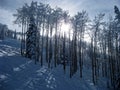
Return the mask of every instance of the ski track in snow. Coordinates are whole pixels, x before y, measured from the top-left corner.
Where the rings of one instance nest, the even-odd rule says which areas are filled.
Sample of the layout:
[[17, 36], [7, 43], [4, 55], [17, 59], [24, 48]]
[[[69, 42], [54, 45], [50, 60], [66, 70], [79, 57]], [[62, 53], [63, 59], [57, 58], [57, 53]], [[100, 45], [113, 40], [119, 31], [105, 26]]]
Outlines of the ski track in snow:
[[28, 64], [32, 63], [32, 61], [29, 61], [25, 63], [20, 65], [19, 67], [15, 67], [14, 66], [13, 71], [17, 72], [18, 71], [22, 71], [20, 70], [27, 68], [25, 67], [29, 65]]
[[[35, 65], [33, 61], [34, 60], [30, 60], [20, 56], [20, 50], [18, 47], [18, 45], [15, 40], [11, 40], [9, 41], [0, 41], [0, 90], [106, 90], [104, 89], [97, 89], [93, 84], [89, 78], [86, 78], [85, 80], [74, 77], [74, 78], [70, 79], [69, 76], [65, 76], [62, 70], [61, 67], [59, 67], [55, 70], [48, 69], [46, 66], [42, 66], [42, 68], [39, 64]], [[16, 44], [13, 46], [11, 45]], [[10, 46], [9, 44], [10, 42]]]
[[10, 75], [8, 74], [0, 74], [0, 87], [2, 87], [1, 83], [7, 83], [9, 81], [10, 77]]
[[34, 90], [39, 90], [40, 86], [41, 87], [52, 89], [56, 88], [55, 78], [53, 76], [49, 70], [47, 70], [47, 69], [44, 65], [43, 67], [37, 70], [36, 72], [36, 76], [34, 77], [29, 77], [28, 81], [24, 83], [24, 87], [22, 88], [26, 89], [26, 88]]

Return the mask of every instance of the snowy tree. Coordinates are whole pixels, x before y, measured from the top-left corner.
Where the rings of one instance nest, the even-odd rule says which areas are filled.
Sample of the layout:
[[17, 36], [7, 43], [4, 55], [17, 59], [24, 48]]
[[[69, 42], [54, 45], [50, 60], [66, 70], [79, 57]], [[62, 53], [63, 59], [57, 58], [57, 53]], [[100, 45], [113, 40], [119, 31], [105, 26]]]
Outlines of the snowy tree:
[[98, 70], [97, 71], [98, 67], [98, 56], [97, 58], [98, 55], [97, 54], [98, 50], [97, 52], [98, 48], [97, 50], [98, 42], [98, 36], [101, 29], [101, 27], [100, 29], [101, 25], [105, 22], [102, 21], [104, 16], [104, 14], [99, 14], [94, 18], [93, 23], [94, 23], [93, 26], [93, 31], [94, 35], [93, 40], [93, 58], [92, 62], [93, 66], [92, 64], [93, 70], [92, 68], [93, 76], [93, 81], [95, 85], [97, 83], [98, 75], [100, 73], [97, 72]]
[[17, 34], [15, 29], [14, 34], [14, 39], [17, 39]]
[[8, 30], [7, 25], [1, 24], [0, 22], [0, 39], [3, 39], [1, 40], [5, 39], [7, 31]]
[[[80, 73], [80, 77], [82, 77], [82, 73], [83, 63], [83, 51], [84, 51], [82, 47], [82, 43], [84, 39], [84, 35], [86, 26], [86, 24], [88, 21], [88, 15], [86, 11], [81, 11], [83, 12], [78, 12], [77, 15], [74, 16], [71, 21], [72, 22], [74, 33], [73, 31], [74, 34], [73, 35], [74, 37], [72, 38], [76, 40], [74, 40], [75, 46], [74, 45], [75, 49], [74, 49], [76, 53], [76, 56], [75, 54], [76, 58], [77, 59], [77, 57], [79, 61]], [[78, 52], [76, 51], [78, 48]], [[76, 59], [76, 61], [77, 64], [77, 60]], [[77, 66], [76, 64], [75, 66]]]
[[31, 59], [35, 59], [35, 64], [37, 60], [38, 62], [39, 60], [39, 44], [38, 40], [39, 40], [37, 28], [35, 24], [34, 18], [32, 15], [30, 18], [29, 30], [28, 28], [26, 39], [26, 57], [30, 58]]

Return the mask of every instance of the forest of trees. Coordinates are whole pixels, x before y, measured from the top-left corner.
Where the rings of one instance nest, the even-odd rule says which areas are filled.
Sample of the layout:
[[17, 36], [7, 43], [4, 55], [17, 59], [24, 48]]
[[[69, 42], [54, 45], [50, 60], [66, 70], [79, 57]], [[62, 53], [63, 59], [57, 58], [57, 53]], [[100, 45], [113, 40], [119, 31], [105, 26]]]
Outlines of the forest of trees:
[[[108, 21], [105, 21], [105, 14], [101, 13], [95, 16], [93, 20], [90, 19], [88, 13], [85, 11], [81, 11], [72, 17], [69, 15], [68, 11], [65, 11], [58, 7], [54, 8], [51, 8], [51, 6], [47, 4], [39, 3], [35, 2], [31, 2], [31, 5], [26, 4], [22, 7], [18, 9], [17, 8], [17, 13], [13, 15], [17, 18], [15, 19], [14, 23], [22, 26], [21, 48], [21, 55], [31, 59], [35, 60], [35, 63], [40, 62], [41, 66], [46, 62], [47, 62], [49, 68], [54, 67], [55, 67], [59, 64], [63, 65], [64, 72], [66, 72], [66, 66], [69, 66], [70, 72], [70, 78], [78, 71], [80, 74], [80, 78], [84, 77], [83, 74], [83, 69], [87, 62], [91, 62], [90, 63], [89, 69], [90, 67], [92, 72], [92, 79], [95, 86], [98, 82], [100, 76], [107, 78], [108, 86], [112, 86], [114, 88], [120, 83], [119, 79], [120, 79], [120, 30], [120, 12], [117, 6], [114, 6], [113, 10], [114, 8], [115, 17], [109, 16]], [[72, 26], [71, 27], [70, 31], [67, 33], [61, 33], [61, 22], [62, 24], [64, 20], [64, 23], [68, 23]], [[89, 34], [90, 42], [85, 42], [85, 34]], [[88, 57], [90, 58], [85, 58]]]
[[7, 29], [7, 26], [0, 23], [0, 39], [3, 40], [5, 38]]
[[[8, 29], [7, 25], [0, 23], [0, 40], [3, 40], [7, 37], [15, 39], [17, 39], [17, 35], [18, 35], [16, 31], [15, 29], [15, 31]], [[20, 34], [20, 33], [19, 32], [19, 34]]]

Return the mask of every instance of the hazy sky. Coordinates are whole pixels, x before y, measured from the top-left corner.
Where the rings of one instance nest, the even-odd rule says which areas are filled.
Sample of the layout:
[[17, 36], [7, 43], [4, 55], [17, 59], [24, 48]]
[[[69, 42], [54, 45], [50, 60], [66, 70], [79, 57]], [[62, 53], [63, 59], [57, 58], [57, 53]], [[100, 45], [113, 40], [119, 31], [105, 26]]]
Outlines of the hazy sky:
[[52, 5], [50, 6], [53, 7], [57, 6], [63, 8], [65, 10], [69, 10], [70, 15], [72, 16], [77, 13], [77, 12], [82, 10], [86, 10], [91, 18], [92, 18], [96, 15], [101, 12], [104, 13], [106, 13], [108, 16], [109, 14], [113, 15], [114, 11], [114, 5], [117, 5], [120, 9], [120, 0], [0, 0], [0, 23], [7, 24], [9, 28], [15, 30], [15, 29], [19, 30], [18, 29], [17, 25], [14, 25], [13, 22], [15, 19], [12, 15], [14, 14], [17, 8], [22, 7], [23, 4], [26, 3], [31, 3], [31, 1], [35, 1], [42, 2]]

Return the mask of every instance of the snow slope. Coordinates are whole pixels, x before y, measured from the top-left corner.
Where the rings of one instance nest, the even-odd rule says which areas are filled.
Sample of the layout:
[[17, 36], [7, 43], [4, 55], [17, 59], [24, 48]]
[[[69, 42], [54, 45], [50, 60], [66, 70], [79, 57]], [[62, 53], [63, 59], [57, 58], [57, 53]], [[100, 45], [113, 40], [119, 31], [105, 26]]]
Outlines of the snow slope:
[[36, 66], [34, 63], [34, 61], [28, 59], [20, 56], [20, 45], [19, 41], [17, 41], [13, 39], [7, 39], [3, 41], [0, 41], [0, 90], [107, 90], [102, 80], [99, 86], [94, 86], [90, 78], [91, 77], [87, 75], [91, 72], [90, 71], [89, 69], [85, 69], [84, 72], [84, 76], [81, 80], [81, 78], [79, 78], [79, 73], [77, 73], [71, 78], [69, 78], [69, 74], [67, 71], [65, 75], [64, 73], [61, 65], [60, 64], [57, 68], [49, 69], [45, 65], [41, 67], [39, 63], [38, 62]]

